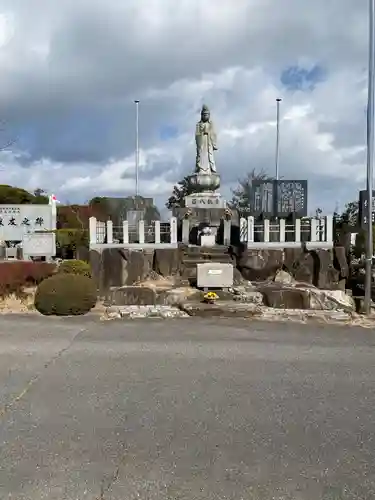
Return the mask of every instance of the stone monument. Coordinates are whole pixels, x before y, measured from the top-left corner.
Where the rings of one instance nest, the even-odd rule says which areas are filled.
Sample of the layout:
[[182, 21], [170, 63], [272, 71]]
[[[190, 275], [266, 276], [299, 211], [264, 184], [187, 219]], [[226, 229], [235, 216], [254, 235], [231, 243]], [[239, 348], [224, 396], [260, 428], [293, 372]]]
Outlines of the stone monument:
[[[218, 244], [229, 244], [230, 236], [230, 224], [226, 202], [219, 193], [220, 183], [220, 176], [217, 171], [215, 153], [218, 149], [216, 132], [208, 107], [204, 104], [201, 111], [201, 119], [196, 125], [195, 132], [196, 152], [195, 169], [193, 174], [188, 177], [188, 186], [191, 194], [187, 195], [184, 200], [184, 208], [175, 210], [175, 215], [183, 219], [182, 230], [182, 242], [196, 244], [204, 246], [214, 246]], [[218, 230], [224, 227], [224, 231]]]

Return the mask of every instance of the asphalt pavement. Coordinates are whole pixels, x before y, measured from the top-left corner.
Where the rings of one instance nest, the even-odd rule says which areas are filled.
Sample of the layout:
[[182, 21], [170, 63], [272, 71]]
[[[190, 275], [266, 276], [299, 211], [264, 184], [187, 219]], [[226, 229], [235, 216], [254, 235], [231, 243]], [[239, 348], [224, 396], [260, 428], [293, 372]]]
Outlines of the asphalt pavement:
[[375, 499], [375, 334], [371, 330], [345, 327], [260, 323], [244, 320], [170, 320], [98, 321], [95, 317], [55, 319], [31, 316], [0, 316], [0, 498], [22, 500], [134, 500], [288, 499], [303, 500]]

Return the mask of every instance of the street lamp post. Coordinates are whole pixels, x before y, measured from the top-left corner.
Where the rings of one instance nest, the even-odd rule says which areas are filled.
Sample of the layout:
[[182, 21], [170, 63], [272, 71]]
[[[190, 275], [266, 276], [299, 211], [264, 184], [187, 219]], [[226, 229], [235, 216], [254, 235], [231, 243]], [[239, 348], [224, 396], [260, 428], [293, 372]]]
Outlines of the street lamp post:
[[276, 130], [276, 144], [275, 165], [275, 176], [276, 180], [279, 180], [279, 148], [280, 128], [280, 102], [282, 101], [281, 97], [276, 99], [277, 109]]
[[136, 192], [136, 196], [139, 196], [139, 104], [140, 100], [135, 100], [136, 110], [136, 141], [135, 162], [135, 176]]
[[375, 75], [375, 35], [374, 31], [375, 27], [375, 0], [369, 0], [369, 51], [368, 74], [368, 94], [367, 117], [367, 215], [367, 230], [365, 280], [365, 299], [364, 303], [365, 313], [369, 315], [371, 311], [372, 266], [373, 248], [373, 223], [372, 219], [373, 207], [372, 199], [373, 185], [374, 136], [374, 107], [375, 101], [374, 99], [375, 83], [374, 79]]

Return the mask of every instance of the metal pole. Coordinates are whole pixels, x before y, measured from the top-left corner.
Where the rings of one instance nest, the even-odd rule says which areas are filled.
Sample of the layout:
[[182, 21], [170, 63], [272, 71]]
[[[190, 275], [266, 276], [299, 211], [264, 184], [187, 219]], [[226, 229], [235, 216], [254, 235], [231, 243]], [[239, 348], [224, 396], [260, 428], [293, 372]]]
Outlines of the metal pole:
[[375, 0], [369, 0], [369, 56], [368, 79], [368, 95], [367, 118], [367, 209], [367, 219], [368, 223], [367, 228], [367, 234], [365, 278], [365, 299], [364, 304], [365, 312], [368, 316], [371, 312], [371, 296], [372, 274], [373, 238], [373, 228], [372, 219], [373, 205], [372, 201], [373, 183], [373, 170], [374, 148], [374, 110], [375, 96], [374, 92], [375, 88], [374, 84], [375, 70], [375, 35], [374, 31], [375, 27]]
[[136, 196], [139, 196], [139, 104], [140, 100], [135, 100], [136, 108], [136, 144], [135, 159], [136, 189]]
[[276, 169], [275, 176], [276, 180], [279, 180], [279, 137], [280, 129], [280, 103], [282, 99], [277, 97], [276, 101], [277, 105], [277, 112], [276, 133], [276, 152], [275, 165]]

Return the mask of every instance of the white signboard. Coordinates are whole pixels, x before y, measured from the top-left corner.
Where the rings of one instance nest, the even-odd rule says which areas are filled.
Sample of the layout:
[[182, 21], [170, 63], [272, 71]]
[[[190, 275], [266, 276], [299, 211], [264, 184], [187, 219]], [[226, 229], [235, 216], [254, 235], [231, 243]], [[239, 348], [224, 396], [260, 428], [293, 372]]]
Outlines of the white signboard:
[[56, 256], [56, 240], [55, 233], [31, 233], [24, 236], [22, 242], [22, 246], [24, 255], [33, 257], [44, 256]]
[[52, 205], [33, 205], [29, 204], [19, 205], [8, 205], [0, 204], [0, 240], [9, 241], [22, 241], [24, 235], [32, 233], [36, 231], [50, 231], [56, 229], [56, 217], [52, 215]]

